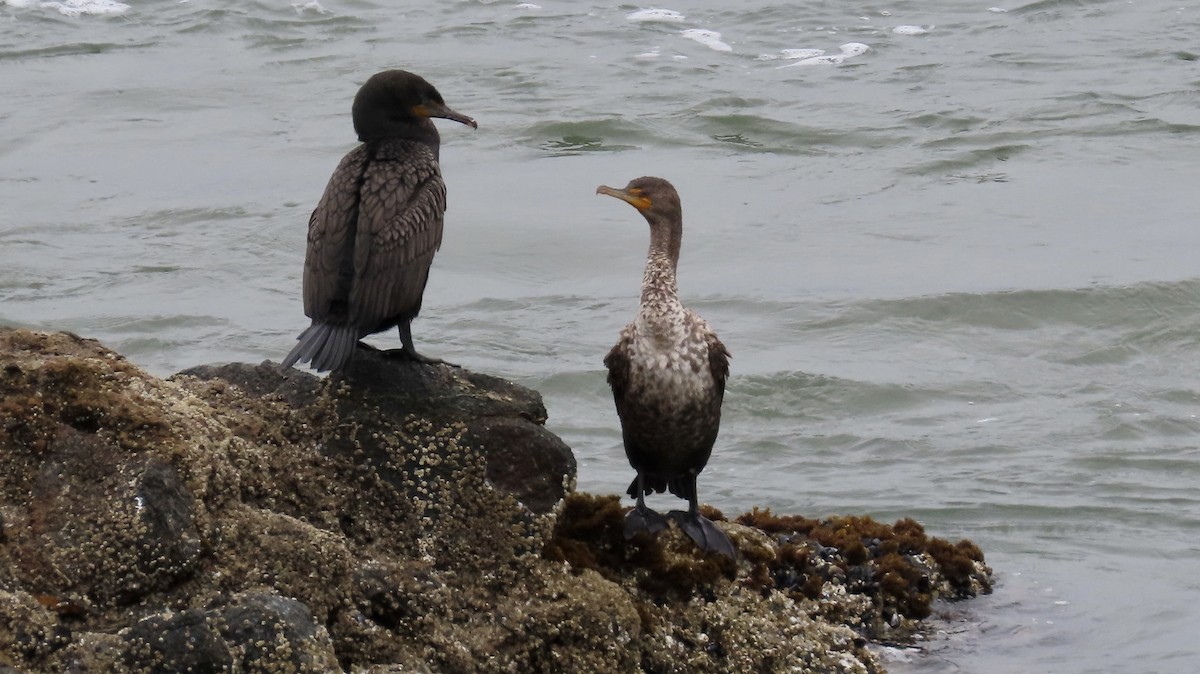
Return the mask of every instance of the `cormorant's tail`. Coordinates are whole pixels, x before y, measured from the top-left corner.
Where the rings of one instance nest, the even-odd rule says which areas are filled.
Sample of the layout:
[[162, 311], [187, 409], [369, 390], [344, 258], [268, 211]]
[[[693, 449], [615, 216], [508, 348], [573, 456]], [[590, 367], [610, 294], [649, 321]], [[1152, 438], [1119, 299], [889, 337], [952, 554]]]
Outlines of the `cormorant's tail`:
[[[668, 490], [668, 482], [660, 478], [645, 477], [643, 486], [645, 496], [654, 493], [661, 493]], [[639, 496], [639, 482], [636, 476], [625, 492], [631, 497], [636, 498]], [[687, 497], [674, 490], [676, 489], [672, 485], [671, 492], [684, 498]], [[692, 482], [694, 492], [694, 476]]]
[[697, 500], [697, 475], [690, 473], [669, 481], [668, 488], [671, 493], [690, 502]]
[[350, 360], [355, 350], [359, 335], [356, 327], [345, 325], [333, 325], [315, 322], [298, 336], [298, 344], [291, 350], [283, 361], [281, 367], [286, 370], [298, 362], [309, 362], [312, 368], [319, 372], [342, 370]]
[[[636, 498], [641, 494], [639, 490], [639, 481], [636, 476], [627, 489], [626, 492], [630, 497]], [[645, 492], [649, 494], [649, 491]]]

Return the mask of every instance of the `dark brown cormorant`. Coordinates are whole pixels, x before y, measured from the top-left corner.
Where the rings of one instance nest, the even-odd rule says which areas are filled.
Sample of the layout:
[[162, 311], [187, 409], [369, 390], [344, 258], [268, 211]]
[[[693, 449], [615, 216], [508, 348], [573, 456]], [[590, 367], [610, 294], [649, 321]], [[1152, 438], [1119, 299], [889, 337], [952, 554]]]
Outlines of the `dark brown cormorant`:
[[313, 320], [283, 362], [284, 369], [298, 362], [309, 362], [315, 371], [342, 370], [349, 361], [360, 338], [397, 326], [405, 356], [423, 362], [437, 362], [416, 353], [409, 325], [419, 312], [433, 257], [442, 240], [446, 192], [439, 166], [440, 137], [431, 117], [450, 119], [477, 128], [476, 121], [447, 107], [438, 91], [423, 78], [400, 69], [376, 73], [359, 89], [352, 106], [353, 126], [362, 144], [349, 152], [338, 165], [309, 221], [303, 286], [305, 314]]
[[638, 502], [625, 519], [626, 538], [644, 530], [652, 533], [667, 527], [666, 518], [644, 505], [645, 494], [668, 491], [689, 501], [688, 512], [672, 511], [671, 515], [701, 549], [735, 557], [735, 549], [727, 536], [708, 519], [699, 514], [696, 481], [708, 460], [717, 436], [730, 354], [704, 319], [682, 305], [677, 295], [676, 272], [682, 236], [681, 203], [674, 186], [659, 177], [644, 177], [633, 180], [622, 190], [601, 185], [596, 192], [624, 200], [640, 211], [650, 225], [650, 245], [643, 279], [639, 315], [621, 331], [619, 340], [604, 359], [621, 424], [626, 454], [637, 475], [626, 492]]

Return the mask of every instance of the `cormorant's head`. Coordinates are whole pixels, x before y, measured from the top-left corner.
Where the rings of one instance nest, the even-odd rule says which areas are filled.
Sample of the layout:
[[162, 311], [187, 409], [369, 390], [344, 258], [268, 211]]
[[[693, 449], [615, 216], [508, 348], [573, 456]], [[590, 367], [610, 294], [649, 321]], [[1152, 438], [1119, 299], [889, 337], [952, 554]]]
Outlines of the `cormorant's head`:
[[612, 196], [627, 202], [641, 212], [652, 225], [658, 222], [675, 223], [681, 221], [681, 205], [679, 196], [675, 188], [667, 180], [657, 177], [642, 177], [630, 181], [624, 189], [618, 189], [602, 185], [596, 189], [596, 193]]
[[[429, 83], [421, 77], [403, 70], [388, 70], [373, 75], [360, 89], [355, 97], [352, 109], [353, 124], [360, 141], [366, 142], [389, 137], [421, 137], [428, 134], [432, 126], [429, 118], [436, 117], [448, 119], [476, 128], [477, 124], [473, 119], [448, 107], [439, 92]], [[431, 135], [436, 139], [436, 129]]]

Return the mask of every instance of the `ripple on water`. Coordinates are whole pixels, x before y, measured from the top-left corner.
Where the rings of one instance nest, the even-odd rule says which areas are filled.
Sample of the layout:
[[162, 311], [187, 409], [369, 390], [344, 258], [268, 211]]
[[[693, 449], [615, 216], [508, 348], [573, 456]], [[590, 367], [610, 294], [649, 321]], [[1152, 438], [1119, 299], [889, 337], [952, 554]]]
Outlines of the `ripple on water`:
[[0, 60], [13, 60], [36, 59], [66, 56], [79, 56], [99, 54], [120, 50], [149, 48], [156, 45], [157, 41], [141, 41], [141, 42], [125, 44], [81, 42], [44, 47], [9, 50], [0, 50]]
[[925, 403], [935, 393], [897, 384], [877, 384], [801, 372], [783, 372], [769, 375], [749, 375], [732, 379], [729, 385], [730, 395], [725, 405], [748, 418], [797, 418], [826, 419], [841, 418], [848, 414], [870, 415], [911, 409]]
[[854, 310], [832, 319], [836, 321], [853, 320], [875, 320], [881, 314], [906, 315], [924, 320], [1009, 330], [1021, 330], [1047, 324], [1065, 324], [1086, 327], [1125, 327], [1137, 330], [1140, 335], [1136, 343], [1156, 339], [1147, 345], [1161, 348], [1167, 343], [1184, 338], [1189, 325], [1196, 329], [1195, 319], [1166, 332], [1150, 326], [1162, 326], [1161, 321], [1175, 317], [1181, 307], [1200, 295], [1200, 279], [1173, 282], [1151, 282], [1115, 287], [1096, 287], [1072, 289], [1001, 291], [981, 294], [955, 293], [910, 298], [866, 301], [853, 305]]
[[526, 143], [539, 148], [549, 156], [570, 156], [593, 152], [617, 152], [636, 149], [644, 142], [655, 140], [647, 129], [625, 118], [610, 118], [578, 121], [555, 121], [538, 123], [528, 128]]

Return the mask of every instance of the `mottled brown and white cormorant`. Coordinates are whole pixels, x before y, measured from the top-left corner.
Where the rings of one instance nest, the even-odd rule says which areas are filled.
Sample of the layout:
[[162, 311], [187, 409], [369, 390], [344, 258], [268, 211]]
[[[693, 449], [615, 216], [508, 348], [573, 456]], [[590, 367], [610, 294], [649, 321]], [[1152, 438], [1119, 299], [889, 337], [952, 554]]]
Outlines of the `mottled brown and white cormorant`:
[[421, 362], [437, 362], [416, 352], [409, 325], [419, 312], [432, 260], [442, 240], [446, 192], [439, 166], [440, 136], [431, 118], [440, 117], [478, 128], [475, 120], [448, 107], [437, 90], [423, 78], [402, 70], [388, 70], [371, 76], [358, 92], [352, 106], [353, 125], [361, 144], [342, 158], [310, 218], [303, 282], [305, 314], [313, 320], [283, 362], [284, 369], [298, 362], [309, 362], [316, 371], [342, 370], [349, 362], [360, 338], [397, 326], [405, 355]]
[[667, 527], [667, 518], [645, 506], [644, 495], [667, 491], [689, 501], [688, 512], [672, 511], [671, 515], [700, 548], [734, 557], [736, 552], [728, 537], [698, 510], [696, 479], [707, 463], [717, 436], [730, 354], [706, 321], [681, 303], [677, 295], [676, 272], [682, 236], [681, 203], [676, 189], [663, 178], [643, 177], [631, 181], [623, 190], [601, 185], [596, 191], [623, 200], [635, 207], [650, 224], [650, 245], [643, 278], [640, 306], [636, 319], [622, 330], [619, 340], [604, 359], [621, 424], [626, 454], [637, 475], [626, 492], [638, 502], [625, 519], [626, 538], [644, 530], [652, 533]]

